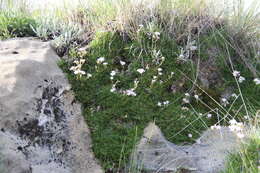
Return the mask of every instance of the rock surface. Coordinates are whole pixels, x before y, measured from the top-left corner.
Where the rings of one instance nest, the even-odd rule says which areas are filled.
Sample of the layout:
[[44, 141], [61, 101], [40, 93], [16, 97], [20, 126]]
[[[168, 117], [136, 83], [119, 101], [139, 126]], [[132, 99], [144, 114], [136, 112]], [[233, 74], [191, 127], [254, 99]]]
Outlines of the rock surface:
[[0, 135], [0, 172], [3, 173], [92, 173], [101, 173], [103, 172], [95, 159], [91, 150], [91, 145], [90, 132], [81, 114], [81, 105], [75, 101], [65, 76], [57, 65], [58, 57], [51, 48], [48, 42], [43, 42], [30, 38], [23, 38], [4, 41], [0, 42]]
[[226, 156], [231, 152], [237, 151], [240, 143], [238, 138], [227, 127], [223, 127], [219, 130], [212, 130], [210, 129], [204, 132], [200, 138], [192, 145], [180, 146], [174, 144], [167, 141], [158, 127], [154, 123], [150, 123], [144, 131], [144, 135], [132, 156], [133, 161], [139, 169], [144, 169], [150, 172], [157, 172], [155, 173], [164, 172], [175, 172], [181, 170], [185, 172], [200, 173], [218, 173], [224, 168]]

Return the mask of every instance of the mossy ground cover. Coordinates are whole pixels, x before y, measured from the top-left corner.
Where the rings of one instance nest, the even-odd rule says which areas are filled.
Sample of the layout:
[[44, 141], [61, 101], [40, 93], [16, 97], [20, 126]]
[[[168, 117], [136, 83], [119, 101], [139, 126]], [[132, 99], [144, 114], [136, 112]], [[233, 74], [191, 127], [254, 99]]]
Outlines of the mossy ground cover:
[[[217, 103], [220, 99], [222, 91], [228, 86], [234, 86], [234, 93], [238, 93], [235, 81], [226, 56], [231, 53], [235, 54], [232, 48], [221, 45], [221, 41], [211, 33], [204, 39], [197, 41], [201, 48], [193, 52], [193, 58], [207, 59], [208, 57], [206, 50], [208, 46], [218, 46], [221, 51], [217, 57], [219, 69], [224, 82], [221, 88], [212, 88], [211, 93], [201, 88], [199, 82], [194, 84], [196, 76], [197, 68], [196, 64], [191, 61], [183, 62], [178, 59], [183, 45], [177, 43], [166, 34], [160, 32], [160, 39], [153, 37], [154, 32], [149, 32], [145, 30], [139, 33], [137, 39], [126, 38], [122, 33], [109, 31], [97, 33], [85, 52], [70, 51], [69, 61], [61, 61], [61, 67], [66, 72], [76, 96], [76, 99], [82, 103], [84, 108], [84, 115], [91, 130], [93, 142], [93, 149], [96, 156], [101, 162], [105, 169], [115, 171], [118, 167], [122, 167], [129, 162], [130, 155], [141, 136], [144, 128], [148, 122], [154, 121], [162, 130], [167, 139], [177, 144], [192, 143], [200, 135], [202, 131], [217, 123], [224, 125], [234, 116], [238, 119], [242, 120], [246, 112], [241, 108], [239, 113], [236, 112], [242, 104], [241, 99], [233, 100], [232, 106], [224, 107]], [[235, 68], [240, 71], [248, 81], [241, 85], [241, 89], [246, 89], [246, 93], [247, 103], [254, 103], [254, 107], [259, 107], [258, 98], [255, 93], [259, 92], [259, 88], [249, 79], [253, 78], [248, 70], [244, 69], [239, 63], [234, 63]], [[90, 77], [83, 76], [79, 77], [69, 70], [75, 59], [84, 59], [86, 62], [81, 69], [93, 76]], [[121, 91], [133, 88], [136, 96], [130, 96]], [[171, 89], [176, 84], [181, 86], [176, 92]], [[97, 63], [98, 58], [104, 57], [105, 61], [101, 63]], [[199, 100], [193, 97], [195, 93], [199, 94]], [[138, 69], [142, 69], [146, 72], [139, 74]], [[111, 77], [111, 71], [115, 71], [116, 75]], [[187, 98], [189, 103], [183, 102], [183, 98]], [[208, 113], [214, 114], [211, 118], [207, 117]], [[184, 96], [188, 92], [191, 96]], [[223, 113], [216, 113], [216, 109]], [[112, 91], [113, 85], [116, 91]], [[215, 39], [210, 39], [211, 35]], [[125, 62], [124, 66], [121, 62]]]

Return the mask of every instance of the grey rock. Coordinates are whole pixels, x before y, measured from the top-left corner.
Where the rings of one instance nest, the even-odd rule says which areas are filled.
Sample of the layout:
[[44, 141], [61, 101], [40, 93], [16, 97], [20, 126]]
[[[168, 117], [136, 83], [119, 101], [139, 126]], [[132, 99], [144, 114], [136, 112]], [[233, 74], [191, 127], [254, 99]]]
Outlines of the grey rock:
[[240, 141], [227, 127], [223, 127], [219, 130], [212, 130], [210, 129], [204, 132], [198, 140], [197, 138], [197, 142], [191, 145], [176, 145], [166, 140], [159, 128], [153, 123], [151, 123], [145, 128], [143, 136], [132, 155], [132, 167], [136, 167], [138, 169], [143, 169], [149, 172], [176, 172], [180, 170], [185, 170], [186, 172], [199, 173], [217, 173], [221, 171], [225, 166], [225, 159], [229, 153], [234, 152], [238, 149], [240, 145]]
[[81, 113], [81, 105], [75, 101], [74, 97], [67, 80], [65, 76], [56, 64], [59, 58], [52, 49], [48, 42], [44, 42], [30, 38], [24, 38], [22, 39], [14, 39], [0, 42], [0, 130], [0, 171], [11, 173], [73, 173], [102, 173], [102, 170], [95, 158], [91, 150], [91, 143], [90, 132]]

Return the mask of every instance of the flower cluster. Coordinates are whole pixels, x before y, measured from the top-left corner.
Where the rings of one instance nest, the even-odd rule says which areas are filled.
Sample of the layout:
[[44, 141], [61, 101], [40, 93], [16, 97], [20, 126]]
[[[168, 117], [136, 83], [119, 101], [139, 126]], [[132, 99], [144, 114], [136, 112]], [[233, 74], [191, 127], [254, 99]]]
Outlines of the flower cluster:
[[[86, 74], [86, 72], [82, 70], [82, 67], [85, 62], [85, 59], [79, 59], [81, 60], [76, 60], [72, 63], [76, 64], [70, 68], [71, 72], [72, 70], [75, 75], [79, 75], [81, 78], [81, 76]], [[87, 75], [87, 79], [88, 78], [92, 77], [92, 75], [88, 73]]]
[[164, 106], [168, 106], [170, 102], [167, 100], [163, 102], [159, 102], [158, 101], [157, 106], [161, 107]]
[[244, 126], [243, 123], [239, 122], [238, 122], [234, 119], [230, 120], [229, 123], [230, 124], [229, 127], [230, 131], [234, 132], [237, 136], [239, 138], [244, 138], [244, 135], [243, 130]]
[[189, 93], [185, 93], [185, 97], [182, 99], [183, 103], [187, 104], [190, 103], [190, 94]]
[[239, 83], [241, 83], [246, 79], [242, 76], [241, 76], [239, 71], [234, 70], [232, 74], [233, 74], [233, 76], [237, 79]]
[[260, 79], [259, 78], [255, 78], [254, 81], [256, 85], [260, 85]]
[[101, 58], [98, 58], [96, 62], [98, 63], [96, 64], [101, 64], [105, 66], [109, 65], [107, 64], [109, 63], [105, 62], [105, 58], [103, 57], [99, 57]]
[[135, 91], [138, 86], [139, 82], [140, 81], [136, 80], [134, 82], [134, 87], [126, 90], [117, 90], [116, 85], [116, 83], [112, 85], [112, 89], [111, 87], [110, 92], [115, 93], [124, 94], [122, 95], [131, 96], [137, 96], [136, 92]]

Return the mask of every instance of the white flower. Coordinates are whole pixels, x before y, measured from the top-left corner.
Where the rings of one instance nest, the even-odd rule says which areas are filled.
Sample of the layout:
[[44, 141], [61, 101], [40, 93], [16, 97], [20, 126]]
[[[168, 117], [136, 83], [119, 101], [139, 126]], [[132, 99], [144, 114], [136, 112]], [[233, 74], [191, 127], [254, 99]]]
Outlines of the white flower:
[[226, 98], [222, 98], [221, 101], [222, 101], [222, 105], [225, 107], [229, 104], [228, 100]]
[[151, 82], [151, 84], [153, 84], [157, 81], [153, 79]]
[[166, 101], [163, 102], [164, 105], [168, 105], [170, 103], [168, 100]]
[[153, 79], [157, 80], [155, 79], [159, 78], [157, 76], [153, 76]]
[[184, 98], [181, 100], [185, 103], [189, 103], [190, 102], [189, 99], [185, 98]]
[[120, 63], [123, 67], [126, 63], [125, 62], [120, 60]]
[[212, 116], [212, 114], [208, 113], [207, 116], [207, 118], [211, 118]]
[[88, 73], [87, 72], [87, 77], [88, 79], [92, 77], [92, 74]]
[[199, 96], [198, 95], [194, 95], [194, 97], [197, 101], [199, 98]]
[[74, 74], [78, 75], [77, 74], [81, 75], [85, 75], [86, 73], [86, 72], [78, 69], [74, 71]]
[[158, 72], [158, 76], [159, 74], [160, 76], [164, 74], [162, 72]]
[[220, 125], [216, 125], [216, 124], [210, 127], [212, 130], [217, 130], [221, 129], [221, 126]]
[[238, 98], [238, 95], [234, 93], [231, 95], [231, 97]]
[[96, 64], [100, 64], [104, 62], [105, 60], [105, 58], [103, 57], [99, 57], [101, 58], [98, 58], [96, 62], [98, 63]]
[[110, 76], [115, 76], [117, 72], [113, 70], [112, 72], [111, 70]]
[[161, 104], [163, 103], [159, 102], [158, 101], [157, 106], [161, 107], [163, 105]]
[[190, 94], [189, 93], [185, 93], [186, 98], [187, 97], [190, 97]]
[[109, 64], [106, 62], [104, 62], [103, 65], [106, 66]]
[[247, 121], [249, 118], [249, 116], [244, 116], [244, 117]]
[[123, 93], [128, 96], [136, 96], [137, 95], [134, 91], [133, 89], [129, 89], [123, 92]]
[[180, 109], [187, 111], [190, 109], [187, 107], [183, 107]]
[[256, 85], [260, 85], [260, 79], [259, 78], [255, 78], [254, 81]]
[[111, 90], [110, 88], [110, 92], [114, 92], [112, 93], [116, 92], [116, 84], [113, 84]]
[[137, 72], [141, 74], [142, 74], [146, 71], [144, 69], [140, 68], [141, 69], [137, 69]]
[[156, 69], [159, 71], [157, 72], [161, 72], [163, 69], [161, 68]]
[[241, 83], [246, 79], [242, 76], [240, 76], [238, 80], [239, 83]]
[[181, 60], [184, 60], [185, 58], [184, 54], [182, 53], [181, 53], [178, 58]]
[[192, 134], [188, 134], [188, 137], [191, 138], [192, 138]]
[[232, 73], [234, 77], [239, 77], [240, 76], [240, 72], [235, 70], [236, 71], [232, 71], [234, 72]]
[[234, 119], [233, 119], [228, 122], [232, 125], [237, 124], [237, 121]]

